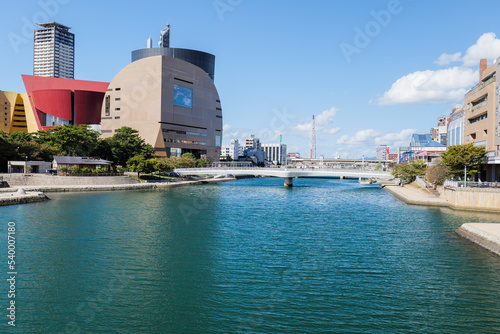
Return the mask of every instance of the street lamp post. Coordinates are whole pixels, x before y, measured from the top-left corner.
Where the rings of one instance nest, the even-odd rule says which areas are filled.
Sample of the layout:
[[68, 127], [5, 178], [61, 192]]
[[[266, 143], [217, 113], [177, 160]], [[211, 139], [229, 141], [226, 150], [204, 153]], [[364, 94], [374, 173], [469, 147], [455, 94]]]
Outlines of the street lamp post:
[[467, 166], [465, 165], [464, 180], [464, 187], [467, 187]]

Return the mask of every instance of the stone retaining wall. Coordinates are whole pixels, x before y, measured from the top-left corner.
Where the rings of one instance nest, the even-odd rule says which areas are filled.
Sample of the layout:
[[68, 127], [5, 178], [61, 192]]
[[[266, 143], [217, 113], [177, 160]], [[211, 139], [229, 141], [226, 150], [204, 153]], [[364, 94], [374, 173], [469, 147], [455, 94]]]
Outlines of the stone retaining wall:
[[30, 174], [26, 175], [22, 174], [2, 174], [3, 178], [11, 187], [28, 186], [55, 186], [78, 185], [107, 185], [130, 184], [136, 184], [136, 181], [128, 176], [95, 176], [91, 177], [63, 176], [53, 176], [42, 174]]
[[23, 195], [19, 195], [15, 193], [5, 193], [0, 196], [0, 206], [12, 205], [39, 202], [45, 201], [50, 199], [46, 195], [40, 192], [33, 193], [27, 193]]
[[441, 194], [441, 198], [445, 199], [453, 208], [470, 210], [491, 211], [500, 211], [500, 189], [484, 188], [465, 188], [445, 187]]

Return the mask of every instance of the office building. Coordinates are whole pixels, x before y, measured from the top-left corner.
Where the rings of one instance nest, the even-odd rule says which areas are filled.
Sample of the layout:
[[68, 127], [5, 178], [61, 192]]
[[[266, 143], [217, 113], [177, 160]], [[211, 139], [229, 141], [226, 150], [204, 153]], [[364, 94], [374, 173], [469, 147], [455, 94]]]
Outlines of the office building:
[[237, 161], [240, 156], [243, 156], [243, 147], [239, 145], [239, 143], [238, 139], [232, 139], [228, 145], [226, 145], [222, 146], [221, 151], [221, 159], [226, 159], [227, 161], [228, 156], [232, 161]]
[[376, 156], [377, 160], [388, 160], [389, 151], [389, 147], [386, 145], [379, 145], [377, 148]]
[[277, 165], [279, 164], [282, 165], [286, 164], [287, 154], [287, 148], [286, 144], [261, 144], [261, 148], [265, 153], [265, 158], [268, 163], [271, 163]]
[[33, 69], [33, 75], [37, 76], [61, 78], [74, 79], [74, 34], [69, 32], [70, 27], [54, 22], [38, 23], [42, 28], [34, 30], [34, 46]]

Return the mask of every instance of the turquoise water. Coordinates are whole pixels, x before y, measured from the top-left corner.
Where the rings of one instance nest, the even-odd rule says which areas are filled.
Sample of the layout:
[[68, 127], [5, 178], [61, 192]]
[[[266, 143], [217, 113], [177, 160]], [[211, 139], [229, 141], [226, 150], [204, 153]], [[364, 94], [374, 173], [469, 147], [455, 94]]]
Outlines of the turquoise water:
[[[500, 215], [452, 211], [448, 209], [408, 206], [377, 186], [359, 185], [354, 181], [297, 179], [292, 190], [284, 188], [282, 179], [251, 179], [220, 184], [179, 188], [157, 191], [48, 194], [53, 199], [48, 202], [0, 208], [2, 229], [0, 237], [1, 273], [7, 277], [7, 222], [14, 221], [17, 229], [17, 262], [16, 329], [11, 330], [3, 313], [0, 331], [24, 333], [421, 333], [498, 333], [500, 329], [500, 258], [458, 237], [453, 231], [465, 222], [500, 222]], [[2, 293], [2, 310], [8, 307], [6, 293]]]

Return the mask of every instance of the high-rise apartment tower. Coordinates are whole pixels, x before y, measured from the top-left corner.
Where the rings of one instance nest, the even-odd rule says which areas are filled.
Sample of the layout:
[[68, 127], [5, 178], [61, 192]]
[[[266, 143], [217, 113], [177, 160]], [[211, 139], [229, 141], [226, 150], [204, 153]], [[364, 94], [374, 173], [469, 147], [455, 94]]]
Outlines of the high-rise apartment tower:
[[74, 79], [74, 34], [69, 32], [71, 28], [55, 22], [38, 23], [42, 28], [34, 30], [34, 52], [33, 75], [38, 76], [62, 78]]

